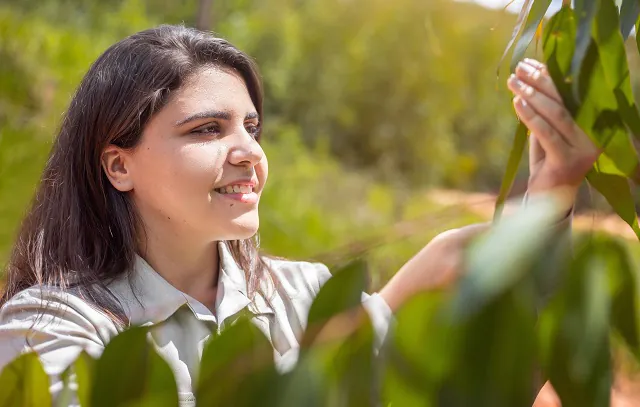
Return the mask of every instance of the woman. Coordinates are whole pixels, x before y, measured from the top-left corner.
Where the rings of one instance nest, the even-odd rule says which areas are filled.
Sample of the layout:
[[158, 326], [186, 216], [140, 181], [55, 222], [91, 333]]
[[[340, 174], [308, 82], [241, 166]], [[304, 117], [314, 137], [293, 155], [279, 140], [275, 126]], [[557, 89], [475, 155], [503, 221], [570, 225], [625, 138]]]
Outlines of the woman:
[[[267, 160], [260, 145], [263, 115], [261, 82], [251, 59], [224, 40], [181, 26], [163, 26], [135, 34], [110, 47], [90, 68], [72, 100], [47, 163], [31, 209], [23, 223], [6, 271], [7, 287], [0, 303], [0, 368], [25, 349], [36, 349], [52, 381], [53, 394], [60, 390], [59, 375], [83, 349], [97, 357], [111, 338], [128, 325], [152, 325], [151, 338], [174, 371], [183, 406], [193, 403], [192, 386], [202, 347], [211, 330], [228, 325], [245, 306], [254, 314], [253, 320], [271, 340], [278, 365], [284, 370], [294, 362], [309, 306], [322, 284], [331, 276], [322, 264], [273, 260], [259, 256], [255, 237], [258, 230], [258, 203], [268, 177]], [[566, 206], [569, 211], [577, 188], [599, 153], [570, 117], [543, 65], [525, 60], [509, 80], [518, 114], [536, 135], [531, 144], [531, 172], [529, 195], [561, 189], [569, 191]], [[362, 300], [382, 341], [390, 314], [416, 293], [445, 285], [456, 278], [465, 242], [487, 227], [473, 224], [438, 236], [400, 270], [381, 291]]]

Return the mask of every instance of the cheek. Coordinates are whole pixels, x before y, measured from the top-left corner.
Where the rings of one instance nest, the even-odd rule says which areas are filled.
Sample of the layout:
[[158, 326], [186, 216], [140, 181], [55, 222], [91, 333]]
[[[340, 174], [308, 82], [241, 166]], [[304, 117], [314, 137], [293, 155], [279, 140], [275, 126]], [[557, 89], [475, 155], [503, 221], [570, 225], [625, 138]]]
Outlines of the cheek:
[[262, 184], [264, 189], [268, 176], [268, 162], [266, 156], [264, 156], [262, 160], [257, 164], [255, 170], [260, 183]]
[[195, 199], [205, 199], [222, 172], [228, 150], [227, 146], [221, 143], [196, 143], [186, 145], [150, 147], [144, 150], [136, 162], [134, 188], [153, 200], [160, 200], [166, 204], [174, 203], [179, 206]]

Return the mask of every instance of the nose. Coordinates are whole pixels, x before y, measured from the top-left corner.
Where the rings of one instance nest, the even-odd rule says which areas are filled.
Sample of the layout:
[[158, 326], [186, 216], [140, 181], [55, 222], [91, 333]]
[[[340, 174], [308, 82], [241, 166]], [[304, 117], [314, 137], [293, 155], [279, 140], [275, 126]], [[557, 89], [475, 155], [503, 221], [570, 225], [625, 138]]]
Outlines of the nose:
[[236, 138], [237, 140], [230, 149], [229, 154], [229, 162], [233, 165], [251, 168], [257, 165], [264, 157], [264, 151], [258, 142], [257, 142], [244, 128]]

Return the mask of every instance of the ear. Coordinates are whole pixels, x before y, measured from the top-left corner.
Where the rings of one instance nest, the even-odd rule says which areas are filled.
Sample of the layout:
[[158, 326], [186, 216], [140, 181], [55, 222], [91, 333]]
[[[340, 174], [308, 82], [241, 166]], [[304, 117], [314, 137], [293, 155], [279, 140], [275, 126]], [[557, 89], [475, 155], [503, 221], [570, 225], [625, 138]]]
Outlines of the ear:
[[126, 192], [133, 189], [133, 181], [131, 175], [129, 166], [130, 154], [118, 147], [110, 144], [102, 153], [101, 162], [104, 171], [114, 188], [122, 192]]

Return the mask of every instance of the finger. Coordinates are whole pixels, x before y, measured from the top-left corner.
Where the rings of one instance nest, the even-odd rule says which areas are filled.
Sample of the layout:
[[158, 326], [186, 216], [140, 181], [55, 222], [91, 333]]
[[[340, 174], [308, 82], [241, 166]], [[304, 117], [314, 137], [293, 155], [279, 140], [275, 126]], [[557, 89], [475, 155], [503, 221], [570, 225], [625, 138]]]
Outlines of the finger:
[[563, 101], [552, 79], [546, 70], [537, 67], [527, 62], [520, 62], [516, 67], [515, 74], [518, 78], [555, 101], [563, 105]]
[[535, 59], [529, 58], [525, 58], [523, 61], [533, 66], [538, 69], [543, 73], [548, 75], [548, 67], [543, 63]]
[[538, 394], [534, 403], [532, 407], [561, 407], [561, 402], [555, 391], [551, 385], [550, 382], [546, 382], [545, 384]]
[[538, 142], [544, 151], [545, 157], [549, 157], [562, 160], [568, 153], [568, 149], [571, 148], [555, 128], [554, 128], [520, 96], [516, 96], [513, 101], [514, 107], [520, 119], [536, 137]]
[[540, 145], [535, 134], [531, 134], [529, 138], [529, 162], [530, 166], [535, 165], [544, 158], [544, 151]]
[[487, 231], [492, 227], [492, 223], [488, 222], [479, 223], [466, 226], [459, 229], [458, 230], [460, 240], [465, 244], [477, 236]]
[[582, 145], [584, 140], [580, 138], [589, 139], [577, 125], [569, 112], [562, 104], [542, 93], [537, 91], [531, 86], [525, 83], [512, 74], [508, 82], [509, 88], [517, 95], [523, 99], [540, 115], [549, 123], [551, 127], [555, 128], [560, 134], [570, 145], [575, 146]]

